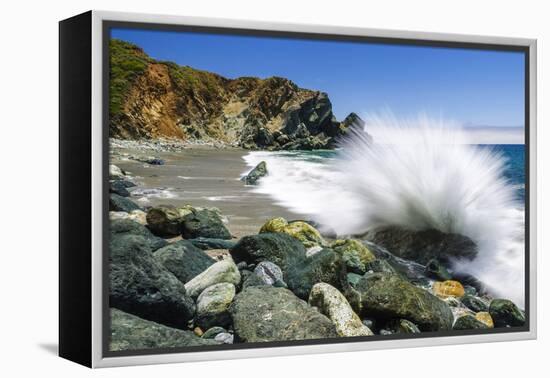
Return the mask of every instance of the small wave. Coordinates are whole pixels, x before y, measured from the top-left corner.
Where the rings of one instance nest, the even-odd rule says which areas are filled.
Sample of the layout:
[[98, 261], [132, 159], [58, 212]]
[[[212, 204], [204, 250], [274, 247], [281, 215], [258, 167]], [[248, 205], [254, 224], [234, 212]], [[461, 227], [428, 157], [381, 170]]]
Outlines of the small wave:
[[201, 197], [207, 200], [216, 202], [219, 201], [232, 201], [237, 200], [241, 198], [240, 196], [204, 196], [206, 197]]

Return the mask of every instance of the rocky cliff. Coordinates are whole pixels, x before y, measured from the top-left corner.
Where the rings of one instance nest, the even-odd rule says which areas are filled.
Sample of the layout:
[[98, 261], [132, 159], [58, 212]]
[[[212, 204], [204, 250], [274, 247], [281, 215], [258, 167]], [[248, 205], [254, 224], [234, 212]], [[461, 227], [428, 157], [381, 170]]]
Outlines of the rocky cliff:
[[353, 112], [342, 122], [337, 121], [332, 111], [332, 105], [326, 93], [300, 88], [290, 80], [278, 77], [263, 79], [248, 77], [229, 79], [213, 73], [150, 58], [139, 47], [120, 40], [110, 40], [110, 135], [117, 138], [134, 139], [175, 138], [185, 140], [216, 140], [250, 149], [311, 149], [332, 148], [339, 137], [345, 134], [352, 124], [362, 124], [361, 119]]

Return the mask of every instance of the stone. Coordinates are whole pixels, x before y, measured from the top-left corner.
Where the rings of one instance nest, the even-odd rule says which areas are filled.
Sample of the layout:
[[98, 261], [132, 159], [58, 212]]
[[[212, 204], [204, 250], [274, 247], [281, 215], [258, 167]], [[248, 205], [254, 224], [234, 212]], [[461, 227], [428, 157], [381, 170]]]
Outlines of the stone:
[[129, 213], [121, 211], [110, 211], [109, 214], [109, 218], [111, 221], [114, 220], [119, 220], [126, 219], [134, 221], [144, 226], [147, 224], [146, 219], [146, 213], [141, 210], [134, 210]]
[[199, 296], [203, 290], [210, 286], [220, 283], [230, 283], [236, 285], [240, 283], [241, 278], [240, 273], [236, 265], [232, 259], [229, 258], [215, 263], [186, 283], [185, 287], [189, 296], [195, 298]]
[[489, 328], [494, 328], [494, 324], [491, 315], [487, 312], [482, 311], [475, 314], [475, 318], [479, 321], [483, 323]]
[[221, 239], [200, 237], [193, 239], [188, 239], [188, 241], [198, 248], [203, 250], [218, 249], [231, 249], [238, 243], [235, 241]]
[[180, 240], [157, 250], [154, 253], [155, 258], [168, 270], [176, 276], [181, 282], [186, 283], [215, 263], [215, 260], [186, 240]]
[[284, 282], [282, 270], [275, 264], [271, 262], [267, 261], [260, 262], [255, 268], [253, 272], [247, 279], [244, 283], [244, 287], [252, 286], [256, 286], [267, 285], [279, 287], [287, 287], [286, 283]]
[[181, 227], [182, 236], [187, 239], [192, 239], [202, 237], [206, 238], [227, 239], [231, 239], [232, 237], [229, 231], [224, 224], [218, 212], [210, 209], [202, 208], [204, 209], [192, 209], [191, 213], [184, 216], [182, 222], [182, 229]]
[[455, 259], [474, 259], [477, 254], [477, 246], [472, 240], [465, 236], [452, 233], [444, 233], [434, 229], [418, 231], [407, 230], [397, 227], [386, 227], [367, 232], [365, 236], [368, 240], [385, 248], [395, 255], [408, 260], [412, 260], [421, 264], [426, 265], [431, 259], [436, 259], [445, 265], [449, 265]]
[[449, 306], [443, 301], [427, 291], [413, 285], [398, 275], [387, 273], [366, 273], [356, 286], [355, 290], [359, 295], [359, 315], [363, 317], [371, 317], [381, 320], [389, 320], [395, 318], [407, 319], [417, 325], [421, 331], [432, 331], [451, 330], [453, 322], [453, 315]]
[[302, 221], [294, 221], [289, 223], [283, 218], [274, 218], [265, 223], [260, 229], [260, 233], [285, 233], [300, 241], [307, 248], [325, 245], [325, 242], [318, 230], [306, 222]]
[[393, 274], [397, 274], [396, 270], [394, 269], [392, 265], [385, 260], [381, 259], [376, 259], [365, 264], [365, 268], [366, 272], [384, 272]]
[[203, 333], [202, 338], [207, 339], [214, 339], [218, 334], [228, 332], [222, 327], [217, 326], [210, 328], [206, 331]]
[[466, 294], [461, 298], [461, 302], [467, 307], [473, 311], [476, 312], [486, 312], [489, 310], [489, 306], [485, 301], [478, 297], [471, 295]]
[[145, 238], [141, 236], [130, 234], [111, 235], [110, 244], [110, 294], [109, 298], [110, 306], [143, 318], [172, 327], [186, 329], [189, 321], [193, 319], [195, 312], [195, 304], [188, 294], [183, 283], [178, 280], [175, 276], [161, 265], [155, 258]]
[[509, 327], [522, 327], [525, 323], [525, 315], [512, 301], [505, 299], [495, 299], [491, 301], [489, 308], [489, 312], [496, 328]]
[[435, 295], [441, 298], [445, 298], [451, 296], [459, 298], [463, 297], [465, 293], [463, 286], [459, 281], [448, 280], [443, 282], [435, 282], [432, 289]]
[[235, 334], [239, 342], [260, 342], [332, 338], [339, 336], [331, 320], [311, 307], [304, 301], [298, 298], [290, 291], [284, 288], [278, 288], [270, 286], [253, 286], [245, 289], [236, 296], [230, 308]]
[[129, 234], [136, 235], [144, 237], [152, 251], [155, 251], [167, 245], [168, 243], [167, 241], [152, 234], [149, 229], [139, 223], [128, 218], [129, 219], [111, 219], [109, 226], [111, 237], [118, 236], [125, 234]]
[[126, 176], [124, 171], [117, 166], [112, 164], [110, 165], [109, 166], [109, 178], [112, 180], [124, 179], [125, 177]]
[[110, 308], [111, 327], [110, 328], [109, 351], [122, 351], [148, 349], [188, 347], [192, 346], [219, 345], [221, 342], [204, 338], [200, 338], [190, 331], [173, 328], [137, 317], [114, 308]]
[[386, 324], [386, 328], [387, 328], [394, 334], [420, 333], [421, 332], [417, 326], [409, 320], [403, 319], [394, 319]]
[[203, 328], [207, 329], [214, 326], [220, 326], [224, 327], [231, 324], [231, 318], [229, 312], [229, 307], [235, 297], [236, 291], [235, 286], [231, 283], [225, 283], [225, 282], [210, 286], [201, 292], [197, 299], [197, 303], [196, 324]]
[[231, 334], [226, 332], [224, 332], [216, 335], [214, 338], [215, 341], [221, 342], [224, 344], [233, 344], [234, 340], [234, 335]]
[[347, 282], [353, 287], [355, 287], [362, 277], [363, 276], [355, 273], [347, 273], [346, 278], [347, 276]]
[[376, 259], [375, 255], [361, 242], [355, 239], [347, 239], [341, 240], [342, 239], [334, 241], [331, 245], [331, 249], [332, 249], [341, 254], [346, 264], [348, 271], [359, 274], [364, 274], [367, 270], [366, 265], [372, 262]]
[[177, 208], [171, 205], [159, 205], [148, 210], [146, 218], [149, 229], [157, 235], [165, 237], [173, 237], [181, 234], [182, 212]]
[[316, 283], [313, 287], [310, 293], [308, 301], [310, 305], [318, 308], [322, 314], [326, 316], [332, 321], [339, 336], [345, 337], [366, 336], [370, 336], [374, 333], [363, 324], [358, 316], [352, 309], [345, 297], [335, 288], [328, 284], [324, 283]]
[[266, 162], [262, 161], [254, 167], [247, 175], [242, 178], [246, 185], [256, 185], [259, 179], [267, 175], [268, 174]]
[[123, 197], [128, 197], [130, 196], [130, 192], [128, 191], [126, 186], [123, 182], [123, 180], [111, 180], [109, 184], [109, 193], [114, 193], [119, 195]]
[[455, 330], [478, 329], [487, 329], [488, 327], [486, 324], [480, 321], [473, 316], [471, 315], [464, 315], [458, 318], [457, 318], [453, 326], [454, 331]]
[[122, 211], [130, 213], [135, 210], [142, 210], [136, 203], [131, 200], [127, 198], [114, 193], [109, 194], [109, 211]]
[[426, 265], [426, 269], [425, 270], [426, 276], [440, 281], [444, 281], [451, 280], [452, 276], [446, 268], [436, 259], [430, 259]]

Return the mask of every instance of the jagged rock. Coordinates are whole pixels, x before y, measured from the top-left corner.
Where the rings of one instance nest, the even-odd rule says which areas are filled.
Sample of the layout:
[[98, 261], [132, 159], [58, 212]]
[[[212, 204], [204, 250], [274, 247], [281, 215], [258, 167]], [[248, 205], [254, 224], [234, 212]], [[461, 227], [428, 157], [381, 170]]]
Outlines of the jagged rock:
[[129, 234], [136, 235], [144, 237], [148, 245], [153, 252], [167, 245], [168, 243], [167, 241], [152, 234], [146, 227], [139, 223], [133, 220], [129, 219], [111, 219], [109, 224], [111, 237], [118, 236], [125, 234]]
[[366, 273], [355, 287], [355, 291], [359, 294], [359, 315], [384, 320], [396, 318], [406, 319], [416, 324], [421, 331], [429, 331], [448, 330], [452, 328], [453, 318], [452, 312], [446, 303], [428, 292], [413, 285], [399, 276], [391, 273]]
[[195, 311], [195, 303], [188, 295], [184, 286], [174, 275], [163, 267], [154, 257], [144, 237], [130, 234], [111, 235], [110, 244], [110, 306], [146, 319], [173, 327], [185, 329], [189, 320], [193, 318]]
[[491, 301], [489, 308], [489, 313], [494, 323], [494, 326], [498, 328], [507, 327], [519, 327], [525, 325], [525, 315], [512, 301], [504, 299], [495, 299]]
[[232, 237], [229, 231], [224, 224], [218, 212], [210, 209], [197, 209], [193, 208], [189, 214], [185, 215], [182, 219], [181, 227], [182, 236], [187, 239], [192, 239], [202, 237], [206, 238], [231, 239]]
[[268, 286], [253, 286], [245, 289], [236, 296], [230, 308], [235, 334], [240, 342], [260, 342], [294, 340], [334, 338], [338, 335], [330, 319], [320, 313], [298, 298], [290, 290]]
[[397, 227], [387, 227], [367, 232], [365, 236], [368, 240], [385, 248], [394, 255], [408, 260], [412, 260], [424, 265], [428, 263], [431, 259], [436, 259], [445, 265], [449, 265], [452, 259], [473, 259], [477, 254], [477, 246], [472, 240], [465, 236], [457, 234], [445, 233], [433, 229], [420, 231], [413, 231], [407, 230]]
[[262, 161], [245, 176], [241, 179], [248, 185], [256, 185], [258, 180], [268, 174], [266, 162]]
[[309, 296], [309, 304], [318, 308], [322, 314], [326, 315], [333, 323], [339, 336], [345, 337], [364, 336], [374, 335], [372, 331], [362, 323], [360, 318], [355, 313], [344, 296], [335, 288], [325, 283], [318, 283], [313, 286]]
[[471, 315], [463, 315], [456, 319], [455, 324], [454, 322], [453, 329], [455, 330], [478, 329], [487, 329], [488, 327], [486, 324], [480, 321], [473, 316]]
[[236, 241], [224, 240], [225, 239], [207, 238], [200, 237], [193, 239], [188, 239], [188, 241], [198, 248], [203, 250], [216, 249], [230, 249], [234, 247], [237, 243]]
[[347, 267], [348, 271], [363, 275], [367, 270], [366, 265], [374, 261], [376, 258], [372, 252], [362, 243], [358, 240], [354, 239], [346, 239], [342, 240], [340, 239], [335, 241], [331, 244], [331, 248], [342, 255]]
[[131, 200], [127, 198], [114, 193], [109, 194], [109, 211], [122, 211], [130, 213], [135, 210], [141, 210], [140, 206]]
[[240, 272], [232, 259], [229, 258], [215, 263], [186, 283], [185, 287], [188, 293], [193, 299], [199, 296], [203, 290], [210, 286], [220, 283], [230, 283], [236, 285], [240, 283], [241, 279]]
[[135, 316], [113, 308], [110, 309], [111, 325], [110, 329], [111, 333], [109, 341], [109, 351], [123, 351], [154, 348], [170, 348], [209, 345], [217, 345], [222, 343], [206, 338], [199, 338], [192, 332], [169, 327], [150, 321], [145, 320]]
[[229, 307], [235, 297], [236, 291], [235, 286], [231, 283], [224, 282], [210, 286], [203, 290], [197, 299], [197, 303], [196, 324], [205, 329], [215, 326], [228, 326], [231, 322], [229, 311]]
[[467, 307], [473, 311], [476, 312], [487, 312], [489, 308], [489, 306], [485, 301], [478, 297], [471, 295], [466, 295], [461, 298], [461, 302]]
[[155, 257], [164, 267], [175, 275], [181, 282], [186, 283], [215, 263], [215, 260], [186, 240], [181, 240], [170, 244], [154, 252]]

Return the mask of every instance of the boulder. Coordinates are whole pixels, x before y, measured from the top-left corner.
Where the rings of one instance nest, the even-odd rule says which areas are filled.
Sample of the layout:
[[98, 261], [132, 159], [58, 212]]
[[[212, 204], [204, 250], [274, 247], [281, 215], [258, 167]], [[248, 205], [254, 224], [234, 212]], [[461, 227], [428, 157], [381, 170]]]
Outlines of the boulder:
[[122, 211], [130, 213], [135, 210], [142, 210], [136, 203], [131, 200], [127, 198], [114, 193], [109, 194], [109, 211]]
[[361, 320], [353, 310], [346, 299], [337, 289], [330, 285], [325, 283], [318, 283], [313, 286], [309, 296], [309, 304], [318, 308], [320, 312], [328, 317], [332, 321], [339, 336], [345, 337], [364, 336], [368, 336], [373, 335], [373, 332], [361, 322]]
[[452, 276], [446, 268], [436, 259], [433, 259], [427, 262], [425, 272], [426, 276], [440, 281], [444, 281], [451, 280]]
[[170, 244], [154, 252], [155, 257], [164, 267], [175, 275], [181, 282], [186, 283], [215, 263], [215, 260], [186, 240], [181, 240]]
[[169, 327], [150, 321], [145, 320], [135, 316], [113, 308], [109, 311], [111, 320], [109, 347], [109, 351], [121, 351], [136, 350], [154, 348], [171, 348], [210, 345], [218, 345], [222, 343], [205, 338], [197, 337], [193, 332]]
[[463, 297], [465, 293], [464, 288], [460, 282], [451, 280], [449, 280], [442, 282], [435, 282], [432, 289], [434, 294], [440, 298], [455, 297], [459, 298]]
[[479, 312], [475, 314], [475, 318], [479, 321], [483, 323], [489, 328], [494, 328], [494, 324], [491, 315], [487, 312]]
[[266, 176], [268, 174], [266, 162], [262, 161], [245, 176], [241, 179], [248, 185], [256, 185], [259, 179], [262, 177]]
[[475, 312], [487, 312], [489, 308], [489, 306], [485, 301], [480, 298], [476, 296], [470, 295], [464, 295], [461, 299], [461, 301], [464, 305], [470, 309]]
[[109, 224], [111, 237], [118, 236], [125, 234], [129, 234], [136, 235], [144, 237], [152, 251], [154, 251], [167, 245], [168, 243], [167, 241], [154, 235], [144, 226], [137, 222], [130, 219], [112, 219]]
[[227, 239], [231, 239], [232, 237], [229, 231], [225, 226], [218, 212], [213, 210], [203, 208], [205, 209], [192, 209], [191, 213], [184, 216], [182, 220], [182, 229], [181, 227], [182, 236], [187, 239], [191, 239], [201, 237], [208, 238]]
[[130, 193], [127, 189], [126, 185], [125, 185], [123, 180], [111, 180], [109, 184], [109, 193], [114, 193], [119, 195], [123, 197], [129, 197]]
[[495, 299], [491, 301], [489, 308], [489, 313], [494, 323], [494, 326], [498, 328], [507, 327], [522, 327], [525, 323], [525, 315], [512, 301], [504, 299]]
[[221, 239], [200, 237], [193, 239], [187, 239], [195, 246], [203, 250], [218, 249], [231, 249], [238, 243], [235, 241]]
[[341, 255], [330, 249], [323, 249], [323, 250], [293, 265], [287, 267], [285, 274], [285, 281], [290, 289], [299, 297], [303, 299], [308, 299], [311, 289], [316, 283], [323, 282], [330, 284], [338, 289], [342, 289], [347, 286], [346, 265]]
[[239, 342], [260, 342], [333, 338], [338, 336], [332, 321], [311, 307], [304, 301], [299, 299], [290, 291], [284, 288], [278, 288], [270, 286], [253, 286], [245, 289], [236, 296], [230, 308], [235, 334]]
[[347, 267], [347, 271], [359, 274], [363, 274], [367, 271], [365, 266], [376, 259], [375, 255], [361, 242], [355, 239], [347, 239], [341, 240], [342, 239], [334, 241], [331, 245], [331, 248], [342, 255]]
[[370, 231], [365, 236], [368, 240], [385, 248], [395, 255], [402, 258], [415, 261], [421, 264], [426, 265], [431, 259], [436, 259], [445, 265], [449, 265], [455, 259], [473, 259], [477, 254], [477, 246], [472, 240], [465, 236], [452, 233], [446, 233], [433, 229], [418, 231], [407, 230], [397, 227], [386, 227]]
[[394, 319], [386, 324], [386, 328], [394, 334], [420, 333], [419, 328], [415, 324], [408, 320], [404, 319]]
[[188, 322], [193, 318], [195, 311], [195, 304], [186, 291], [184, 284], [156, 260], [145, 238], [141, 236], [131, 234], [111, 235], [110, 246], [110, 306], [135, 315], [147, 320], [153, 321], [176, 328], [187, 328]]
[[355, 290], [358, 294], [359, 302], [359, 316], [372, 317], [383, 321], [398, 318], [406, 319], [416, 324], [421, 331], [430, 331], [451, 330], [453, 322], [453, 315], [451, 310], [445, 302], [425, 290], [417, 287], [397, 275], [389, 273], [366, 273], [356, 286]]
[[454, 331], [455, 330], [478, 329], [487, 329], [488, 327], [486, 324], [480, 321], [475, 317], [471, 315], [464, 315], [457, 318], [453, 326]]
[[197, 299], [197, 303], [196, 324], [205, 329], [215, 326], [227, 326], [231, 324], [231, 318], [229, 312], [229, 307], [235, 297], [236, 291], [235, 286], [231, 283], [224, 282], [210, 286], [201, 292]]
[[284, 280], [282, 271], [277, 265], [272, 263], [268, 261], [263, 261], [256, 266], [252, 272], [246, 270], [242, 270], [241, 272], [243, 284], [243, 288], [251, 286], [257, 286], [268, 285], [278, 287], [288, 287]]
[[246, 236], [240, 239], [236, 246], [229, 250], [234, 260], [238, 263], [243, 261], [249, 264], [257, 264], [263, 261], [270, 261], [277, 265], [285, 272], [289, 266], [292, 266], [302, 261], [306, 258], [306, 251], [302, 243], [287, 234], [281, 233], [260, 233], [262, 234]]
[[152, 232], [160, 236], [169, 237], [180, 235], [182, 229], [181, 225], [182, 221], [182, 210], [170, 205], [159, 205], [148, 210], [146, 220], [147, 218], [147, 223]]
[[210, 286], [220, 283], [230, 283], [236, 285], [240, 283], [241, 278], [239, 270], [232, 259], [229, 258], [215, 263], [186, 283], [185, 287], [189, 295], [193, 298], [195, 298], [199, 296], [203, 290]]
[[300, 241], [307, 248], [317, 246], [321, 246], [326, 244], [318, 230], [306, 222], [302, 221], [294, 221], [289, 223], [283, 218], [273, 218], [264, 224], [260, 229], [260, 233], [285, 233]]
[[110, 165], [109, 166], [109, 176], [110, 180], [121, 180], [125, 178], [125, 172], [117, 166], [112, 164]]

